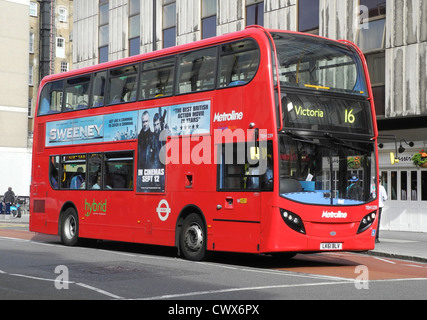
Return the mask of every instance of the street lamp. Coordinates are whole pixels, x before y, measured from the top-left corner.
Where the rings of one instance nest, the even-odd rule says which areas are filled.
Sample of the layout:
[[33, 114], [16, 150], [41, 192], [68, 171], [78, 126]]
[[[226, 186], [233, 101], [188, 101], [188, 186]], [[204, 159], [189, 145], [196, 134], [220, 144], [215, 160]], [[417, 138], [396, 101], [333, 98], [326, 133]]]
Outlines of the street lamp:
[[405, 139], [401, 139], [400, 142], [400, 146], [398, 150], [399, 153], [401, 153], [405, 152], [405, 148], [402, 145], [402, 141], [403, 141], [408, 145], [411, 147], [415, 146], [414, 145], [414, 141], [413, 143], [412, 141], [408, 143]]

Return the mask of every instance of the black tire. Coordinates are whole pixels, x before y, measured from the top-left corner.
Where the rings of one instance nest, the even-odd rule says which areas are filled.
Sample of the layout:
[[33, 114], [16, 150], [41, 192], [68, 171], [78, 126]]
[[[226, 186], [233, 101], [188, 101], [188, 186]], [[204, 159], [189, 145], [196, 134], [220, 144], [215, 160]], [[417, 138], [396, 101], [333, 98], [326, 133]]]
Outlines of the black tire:
[[78, 216], [76, 212], [73, 208], [69, 208], [65, 210], [62, 216], [60, 230], [60, 234], [62, 243], [67, 246], [73, 246], [77, 245], [79, 238], [78, 239], [79, 227], [79, 223]]
[[180, 248], [185, 258], [192, 261], [200, 261], [206, 258], [207, 252], [206, 246], [207, 240], [206, 229], [202, 219], [198, 214], [193, 213], [185, 218], [182, 229], [180, 235]]

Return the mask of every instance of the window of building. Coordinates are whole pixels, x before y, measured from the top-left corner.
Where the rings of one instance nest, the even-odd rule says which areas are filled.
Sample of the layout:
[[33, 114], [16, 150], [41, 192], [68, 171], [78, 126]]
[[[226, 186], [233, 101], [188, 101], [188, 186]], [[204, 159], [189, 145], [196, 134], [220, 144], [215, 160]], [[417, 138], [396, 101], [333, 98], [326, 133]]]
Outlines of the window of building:
[[59, 22], [66, 23], [68, 20], [68, 12], [67, 8], [63, 7], [59, 7], [58, 12], [59, 13], [58, 18]]
[[217, 0], [202, 0], [202, 39], [204, 39], [216, 36], [217, 14]]
[[33, 84], [34, 74], [34, 67], [31, 65], [29, 65], [29, 85], [32, 86], [33, 86], [34, 82]]
[[28, 101], [28, 117], [32, 117], [33, 100], [32, 98], [29, 98]]
[[98, 35], [99, 41], [98, 45], [99, 49], [99, 63], [108, 62], [109, 29], [109, 0], [99, 0], [99, 28]]
[[360, 0], [360, 6], [363, 6], [367, 8], [369, 16], [369, 18], [377, 17], [378, 16], [382, 16], [386, 14], [386, 0]]
[[303, 32], [314, 34], [319, 34], [319, 0], [298, 0], [298, 31]]
[[163, 0], [163, 48], [171, 47], [176, 45], [176, 0]]
[[57, 37], [56, 40], [56, 57], [61, 58], [65, 58], [65, 39], [62, 37]]
[[247, 26], [252, 25], [257, 25], [264, 26], [264, 1], [256, 0], [246, 0], [246, 24]]
[[360, 14], [361, 15], [360, 24], [358, 30], [357, 44], [361, 49], [365, 55], [367, 61], [372, 87], [377, 116], [385, 116], [385, 43], [386, 9], [386, 2], [383, 0], [360, 0], [361, 9]]
[[66, 61], [61, 61], [60, 70], [61, 73], [66, 72], [69, 70], [69, 63]]
[[140, 53], [140, 0], [131, 0], [129, 3], [129, 56], [136, 55]]
[[39, 16], [38, 15], [38, 13], [37, 2], [32, 2], [31, 0], [30, 5], [30, 16], [35, 17]]
[[363, 52], [367, 52], [376, 51], [384, 49], [385, 37], [385, 18], [377, 20], [369, 21], [367, 27], [361, 27], [359, 31], [358, 41], [358, 45]]
[[30, 32], [29, 41], [29, 53], [34, 53], [34, 48], [35, 34], [32, 32]]

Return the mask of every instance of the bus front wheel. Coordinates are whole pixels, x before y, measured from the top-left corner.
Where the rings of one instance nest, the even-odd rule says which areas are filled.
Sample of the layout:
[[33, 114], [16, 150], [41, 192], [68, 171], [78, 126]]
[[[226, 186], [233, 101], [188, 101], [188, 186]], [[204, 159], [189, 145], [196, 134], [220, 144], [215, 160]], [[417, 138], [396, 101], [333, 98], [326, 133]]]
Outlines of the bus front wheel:
[[203, 222], [200, 216], [196, 213], [192, 213], [186, 217], [184, 221], [182, 230], [180, 234], [180, 247], [185, 258], [189, 260], [195, 261], [199, 261], [203, 260], [206, 256], [206, 230]]
[[76, 212], [73, 208], [67, 208], [64, 213], [61, 220], [61, 226], [60, 231], [61, 239], [63, 244], [69, 246], [73, 246], [77, 244], [78, 240], [78, 232], [79, 228], [78, 221], [78, 216]]

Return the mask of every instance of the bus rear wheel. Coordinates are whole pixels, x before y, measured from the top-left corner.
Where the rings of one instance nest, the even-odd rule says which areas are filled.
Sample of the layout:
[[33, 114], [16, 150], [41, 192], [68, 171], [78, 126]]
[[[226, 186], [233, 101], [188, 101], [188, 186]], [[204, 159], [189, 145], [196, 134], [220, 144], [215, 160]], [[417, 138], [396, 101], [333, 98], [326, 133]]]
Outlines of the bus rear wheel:
[[200, 216], [196, 213], [192, 213], [185, 218], [180, 236], [180, 247], [185, 258], [189, 260], [195, 261], [199, 261], [203, 260], [206, 256], [206, 230], [203, 222]]
[[75, 246], [78, 242], [78, 233], [79, 229], [78, 220], [78, 216], [76, 212], [73, 208], [67, 208], [63, 214], [61, 221], [61, 226], [60, 230], [61, 240], [64, 245], [71, 246]]

